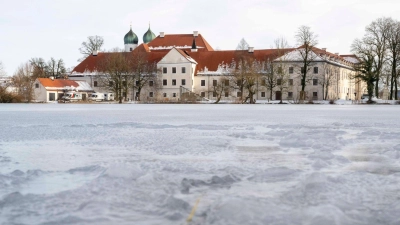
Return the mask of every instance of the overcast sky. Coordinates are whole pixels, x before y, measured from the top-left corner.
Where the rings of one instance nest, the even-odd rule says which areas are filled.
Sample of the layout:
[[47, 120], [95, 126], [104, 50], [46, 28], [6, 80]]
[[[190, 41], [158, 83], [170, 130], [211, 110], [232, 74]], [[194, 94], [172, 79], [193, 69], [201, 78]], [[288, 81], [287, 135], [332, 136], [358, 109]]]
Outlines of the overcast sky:
[[34, 57], [42, 57], [47, 61], [51, 57], [64, 59], [67, 68], [76, 66], [81, 55], [78, 49], [88, 36], [97, 35], [102, 36], [106, 42], [104, 48], [108, 50], [117, 47], [123, 48], [123, 37], [129, 30], [130, 22], [141, 43], [143, 35], [147, 30], [150, 21], [152, 31], [157, 35], [162, 31], [166, 33], [191, 33], [195, 30], [199, 31], [213, 47], [223, 50], [235, 49], [241, 38], [245, 38], [249, 44], [257, 49], [271, 48], [274, 40], [280, 37], [285, 37], [291, 45], [295, 47], [294, 35], [299, 26], [304, 25], [309, 26], [318, 36], [319, 43], [318, 47], [322, 48], [326, 47], [330, 52], [344, 54], [350, 52], [350, 46], [354, 39], [363, 36], [365, 27], [378, 17], [391, 17], [400, 21], [400, 0], [329, 0], [211, 0], [192, 1], [188, 0], [146, 0], [142, 1], [130, 0], [116, 0], [110, 1], [88, 0], [0, 0], [0, 59], [3, 63], [8, 75], [13, 75], [18, 66]]

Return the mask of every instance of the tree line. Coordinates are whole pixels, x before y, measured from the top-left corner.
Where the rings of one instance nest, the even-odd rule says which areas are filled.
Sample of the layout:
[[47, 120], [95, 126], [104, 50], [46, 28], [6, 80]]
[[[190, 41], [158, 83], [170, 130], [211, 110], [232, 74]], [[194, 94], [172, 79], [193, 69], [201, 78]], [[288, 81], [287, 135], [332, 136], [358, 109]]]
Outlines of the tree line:
[[391, 18], [384, 17], [375, 20], [365, 28], [365, 33], [363, 37], [355, 39], [351, 47], [353, 53], [356, 54], [360, 61], [355, 68], [358, 73], [357, 77], [364, 81], [367, 85], [367, 89], [369, 98], [368, 102], [372, 102], [371, 98], [374, 94], [377, 98], [382, 87], [390, 92], [388, 98], [398, 100], [398, 80], [400, 73], [400, 22]]

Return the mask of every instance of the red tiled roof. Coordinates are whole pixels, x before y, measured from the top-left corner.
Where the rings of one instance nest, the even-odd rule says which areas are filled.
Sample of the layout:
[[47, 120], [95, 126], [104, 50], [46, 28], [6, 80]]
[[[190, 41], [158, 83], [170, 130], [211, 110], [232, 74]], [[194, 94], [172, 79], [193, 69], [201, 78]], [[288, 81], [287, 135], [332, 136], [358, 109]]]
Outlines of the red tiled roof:
[[38, 81], [45, 87], [62, 88], [62, 87], [69, 86], [78, 87], [79, 85], [78, 83], [72, 80], [56, 79], [53, 80], [49, 78], [38, 78]]
[[[157, 50], [158, 52], [157, 48], [170, 47], [177, 46], [175, 47], [182, 46], [192, 46], [194, 36], [192, 35], [194, 34], [165, 34], [164, 37], [157, 36], [156, 38], [149, 43], [148, 44], [149, 48], [153, 50]], [[209, 43], [205, 40], [201, 34], [198, 34], [198, 35], [195, 40], [196, 40], [196, 45], [198, 49], [198, 51], [214, 51], [214, 50]], [[164, 49], [159, 49], [162, 50]]]
[[227, 64], [231, 64], [233, 60], [239, 61], [241, 57], [245, 56], [254, 58], [259, 61], [273, 60], [287, 52], [293, 49], [286, 49], [282, 51], [275, 49], [266, 49], [264, 50], [256, 50], [255, 49], [253, 53], [249, 53], [246, 49], [246, 51], [241, 51], [233, 50], [223, 51], [201, 52], [187, 52], [189, 56], [193, 58], [198, 63], [195, 74], [200, 71], [203, 71], [206, 66], [209, 71], [216, 71], [221, 63]]
[[[84, 73], [86, 71], [93, 72], [97, 70], [98, 64], [106, 55], [113, 54], [120, 54], [118, 53], [111, 52], [106, 52], [104, 53], [100, 53], [99, 52], [97, 56], [90, 55], [78, 65], [74, 68], [72, 72], [80, 73]], [[146, 58], [147, 56], [147, 61], [152, 63], [154, 62], [158, 62], [168, 53], [167, 51], [157, 52], [151, 52], [146, 44], [141, 44], [131, 52], [125, 52], [122, 54], [131, 54], [132, 56], [136, 53], [140, 53], [145, 54]]]

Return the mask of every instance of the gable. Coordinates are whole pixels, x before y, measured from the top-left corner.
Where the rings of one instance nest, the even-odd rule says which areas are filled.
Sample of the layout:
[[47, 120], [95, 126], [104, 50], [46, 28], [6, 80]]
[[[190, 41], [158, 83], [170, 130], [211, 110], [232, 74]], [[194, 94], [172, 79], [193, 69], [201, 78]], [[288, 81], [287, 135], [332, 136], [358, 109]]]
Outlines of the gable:
[[163, 64], [168, 64], [175, 63], [173, 64], [182, 63], [193, 63], [197, 64], [198, 63], [194, 60], [184, 52], [175, 48], [171, 49], [158, 63]]

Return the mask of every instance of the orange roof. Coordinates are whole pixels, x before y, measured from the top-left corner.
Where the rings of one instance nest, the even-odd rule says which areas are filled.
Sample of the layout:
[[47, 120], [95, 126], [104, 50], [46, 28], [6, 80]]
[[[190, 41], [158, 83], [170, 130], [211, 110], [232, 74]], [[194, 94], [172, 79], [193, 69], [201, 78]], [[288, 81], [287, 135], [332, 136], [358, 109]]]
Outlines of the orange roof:
[[[89, 56], [74, 68], [72, 72], [80, 73], [84, 73], [86, 71], [92, 72], [96, 71], [99, 62], [106, 56], [110, 54], [117, 54], [119, 53], [111, 52], [103, 52], [105, 53], [100, 53], [96, 56], [91, 55]], [[158, 62], [168, 53], [167, 51], [159, 52], [151, 52], [146, 44], [141, 44], [131, 52], [123, 52], [123, 54], [131, 54], [132, 56], [136, 53], [143, 53], [149, 62], [153, 63], [154, 62]]]
[[86, 71], [92, 71], [90, 72], [96, 71], [97, 65], [99, 60], [100, 61], [106, 54], [110, 54], [108, 53], [98, 53], [98, 55], [96, 56], [91, 55], [89, 56], [74, 68], [72, 72], [75, 72], [82, 73]]
[[216, 71], [221, 63], [228, 64], [232, 63], [233, 60], [238, 61], [243, 56], [248, 56], [254, 58], [259, 61], [264, 61], [271, 60], [271, 61], [278, 57], [284, 53], [293, 50], [291, 49], [286, 49], [279, 54], [279, 50], [273, 49], [266, 49], [264, 50], [256, 50], [252, 53], [250, 53], [246, 50], [242, 51], [232, 50], [225, 51], [195, 52], [186, 52], [189, 56], [193, 58], [198, 64], [196, 68], [195, 74], [200, 71], [203, 71], [206, 66], [209, 71]]
[[69, 86], [78, 87], [79, 85], [78, 83], [72, 80], [56, 79], [53, 80], [49, 78], [38, 78], [38, 80], [44, 87], [61, 88], [66, 87], [64, 86]]
[[[193, 38], [194, 38], [193, 34], [165, 34], [164, 37], [157, 36], [154, 40], [147, 44], [151, 50], [165, 50], [165, 48], [180, 47], [186, 46], [191, 47], [193, 42]], [[195, 40], [196, 40], [196, 45], [198, 49], [198, 51], [214, 51], [214, 50], [209, 43], [205, 40], [201, 34], [198, 34], [198, 35]]]

